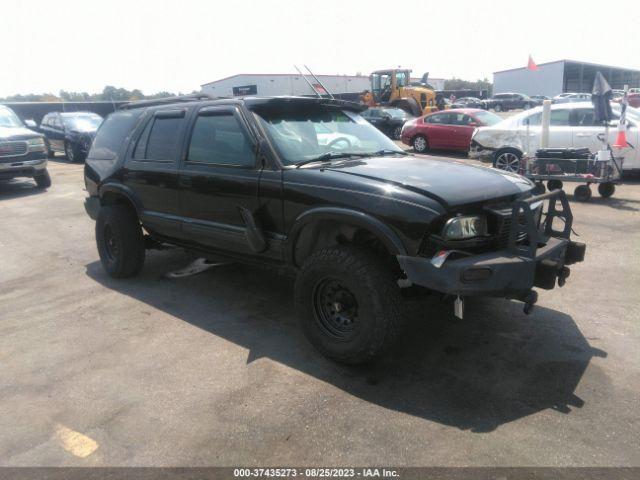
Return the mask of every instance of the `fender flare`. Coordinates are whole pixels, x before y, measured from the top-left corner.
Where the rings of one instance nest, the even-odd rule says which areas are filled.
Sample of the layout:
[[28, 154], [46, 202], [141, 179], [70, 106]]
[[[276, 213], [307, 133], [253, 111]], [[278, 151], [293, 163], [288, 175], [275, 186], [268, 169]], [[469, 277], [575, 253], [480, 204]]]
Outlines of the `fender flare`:
[[140, 216], [143, 210], [141, 204], [133, 192], [130, 188], [124, 185], [117, 183], [105, 183], [99, 187], [98, 193], [101, 203], [105, 196], [109, 193], [114, 193], [123, 196], [129, 200], [136, 210], [136, 213]]
[[284, 253], [286, 262], [290, 264], [295, 264], [295, 249], [298, 238], [303, 229], [308, 225], [315, 222], [323, 220], [342, 221], [349, 224], [364, 228], [372, 232], [385, 246], [393, 256], [400, 255], [407, 255], [406, 248], [398, 235], [386, 224], [374, 217], [361, 211], [354, 210], [338, 207], [318, 207], [304, 212], [296, 218], [285, 243]]

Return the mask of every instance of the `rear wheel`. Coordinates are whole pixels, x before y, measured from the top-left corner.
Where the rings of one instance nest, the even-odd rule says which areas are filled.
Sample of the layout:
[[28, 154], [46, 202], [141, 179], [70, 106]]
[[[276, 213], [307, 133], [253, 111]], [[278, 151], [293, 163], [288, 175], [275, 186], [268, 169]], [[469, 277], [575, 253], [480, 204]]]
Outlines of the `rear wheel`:
[[380, 356], [395, 340], [400, 319], [400, 291], [392, 269], [373, 253], [349, 246], [340, 246], [320, 250], [313, 254], [304, 262], [297, 277], [295, 292], [296, 307], [303, 331], [311, 343], [324, 355], [339, 362], [350, 364], [359, 364], [369, 362]]
[[602, 183], [598, 185], [598, 191], [600, 195], [604, 198], [608, 198], [612, 196], [614, 194], [615, 190], [615, 185], [612, 183], [607, 183], [609, 182], [605, 183]]
[[428, 149], [428, 142], [425, 136], [421, 135], [417, 135], [414, 139], [413, 142], [413, 146], [415, 151], [421, 153], [425, 153]]
[[107, 205], [99, 209], [95, 230], [97, 246], [102, 265], [109, 275], [115, 278], [124, 278], [133, 276], [140, 271], [144, 263], [145, 251], [143, 233], [137, 215], [134, 210], [126, 205]]
[[509, 148], [500, 150], [495, 153], [494, 158], [493, 166], [498, 169], [510, 172], [518, 173], [520, 166], [520, 161], [523, 154], [517, 150]]

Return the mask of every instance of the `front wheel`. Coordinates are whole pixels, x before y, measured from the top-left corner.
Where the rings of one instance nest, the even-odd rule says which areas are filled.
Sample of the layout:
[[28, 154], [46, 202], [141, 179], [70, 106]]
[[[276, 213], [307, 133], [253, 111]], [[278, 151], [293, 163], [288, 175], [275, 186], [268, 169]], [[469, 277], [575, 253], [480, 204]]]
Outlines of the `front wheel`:
[[426, 138], [422, 135], [418, 135], [414, 138], [413, 142], [413, 146], [415, 151], [419, 153], [423, 153], [427, 151], [428, 149], [428, 142]]
[[324, 355], [338, 362], [349, 364], [360, 364], [369, 362], [379, 357], [395, 340], [400, 319], [400, 291], [392, 269], [373, 253], [349, 246], [340, 246], [317, 251], [304, 262], [297, 277], [295, 291], [296, 308], [302, 328], [310, 343]]
[[498, 150], [494, 156], [494, 160], [493, 164], [494, 168], [510, 172], [518, 173], [520, 166], [520, 162], [522, 155], [518, 150], [511, 149]]
[[52, 182], [51, 183], [51, 178], [47, 170], [45, 170], [44, 173], [34, 176], [34, 179], [38, 188], [41, 189], [45, 189], [50, 187]]
[[496, 104], [494, 107], [494, 110], [497, 112], [501, 112], [503, 109], [501, 105], [500, 104]]
[[80, 153], [77, 145], [71, 142], [66, 141], [64, 144], [65, 154], [67, 159], [71, 162], [75, 162], [80, 160]]
[[108, 205], [100, 208], [97, 218], [95, 230], [97, 246], [102, 265], [109, 275], [115, 278], [123, 278], [130, 277], [138, 273], [143, 266], [145, 255], [145, 249], [142, 231], [136, 212], [131, 208], [125, 205]]

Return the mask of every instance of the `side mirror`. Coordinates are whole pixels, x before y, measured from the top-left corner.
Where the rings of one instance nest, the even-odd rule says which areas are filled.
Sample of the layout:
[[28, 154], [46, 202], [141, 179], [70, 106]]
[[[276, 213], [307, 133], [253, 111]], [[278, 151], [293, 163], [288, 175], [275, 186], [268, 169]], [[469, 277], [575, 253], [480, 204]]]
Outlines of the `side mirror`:
[[37, 126], [36, 122], [32, 119], [26, 119], [24, 122], [26, 127], [31, 128], [37, 128]]

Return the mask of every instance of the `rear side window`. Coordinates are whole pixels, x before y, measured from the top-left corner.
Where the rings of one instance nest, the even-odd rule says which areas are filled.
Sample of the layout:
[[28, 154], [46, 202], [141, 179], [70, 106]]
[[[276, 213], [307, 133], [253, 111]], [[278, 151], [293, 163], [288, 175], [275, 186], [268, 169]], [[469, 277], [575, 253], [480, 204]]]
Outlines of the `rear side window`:
[[238, 165], [250, 167], [255, 165], [255, 156], [252, 146], [234, 115], [230, 111], [213, 115], [202, 115], [197, 118], [191, 137], [188, 157], [188, 161], [202, 163], [206, 163], [222, 165]]
[[134, 153], [134, 159], [138, 160], [157, 161], [175, 161], [178, 153], [179, 142], [182, 125], [184, 121], [184, 117], [171, 117], [167, 118], [159, 117], [154, 117], [148, 124], [138, 141]]
[[123, 143], [135, 125], [143, 111], [142, 109], [139, 110], [123, 111], [110, 114], [101, 125], [93, 142], [88, 158], [95, 160], [110, 160], [114, 159]]

